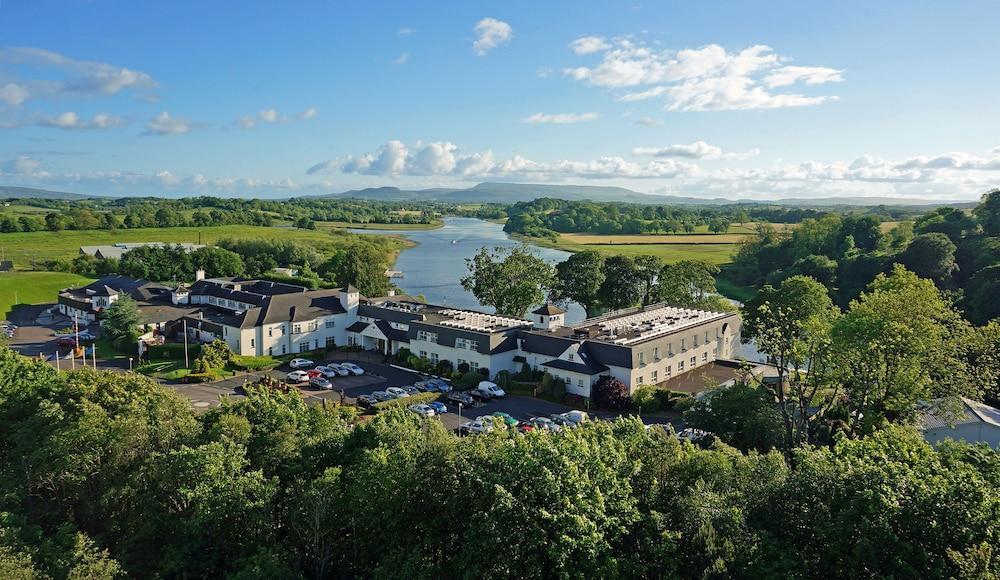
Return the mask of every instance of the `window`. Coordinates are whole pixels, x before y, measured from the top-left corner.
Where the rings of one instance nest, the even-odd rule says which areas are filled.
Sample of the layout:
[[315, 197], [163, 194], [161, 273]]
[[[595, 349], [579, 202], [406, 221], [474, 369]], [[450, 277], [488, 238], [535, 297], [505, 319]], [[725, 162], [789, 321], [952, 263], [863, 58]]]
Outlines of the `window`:
[[707, 344], [709, 341], [709, 333], [706, 329], [704, 337], [704, 342]]
[[335, 326], [335, 319], [330, 318], [325, 321], [325, 326], [327, 329], [336, 327]]
[[330, 347], [335, 346], [335, 338], [331, 336], [330, 337], [326, 337], [325, 342], [325, 346]]
[[438, 353], [431, 353], [430, 356], [430, 360], [432, 364], [437, 365], [439, 361], [439, 357]]
[[683, 360], [682, 360], [678, 362], [678, 371], [680, 372], [684, 371], [684, 366], [685, 364]]
[[659, 347], [654, 347], [654, 353], [653, 355], [654, 361], [658, 361], [661, 359], [660, 355], [660, 351]]
[[582, 378], [577, 380], [577, 386], [582, 388], [583, 386], [583, 380]]
[[480, 367], [479, 363], [475, 361], [474, 361], [470, 363], [470, 369], [473, 371], [478, 371]]
[[697, 358], [696, 356], [692, 356], [690, 360], [690, 363], [692, 367], [696, 366], [697, 362]]
[[668, 346], [668, 352], [667, 356], [669, 357], [673, 357], [674, 355], [673, 347], [672, 343], [669, 343]]
[[568, 360], [570, 361], [574, 361], [575, 359], [575, 355], [571, 353], [569, 354], [568, 355]]
[[283, 344], [282, 347], [282, 354], [286, 354], [286, 345]]
[[420, 351], [418, 355], [422, 358], [427, 358], [427, 351]]
[[639, 352], [638, 355], [638, 362], [640, 366], [644, 366], [645, 364], [645, 353], [643, 352]]
[[687, 350], [685, 344], [685, 339], [682, 338], [680, 341], [680, 348], [681, 352], [683, 352]]
[[268, 327], [268, 335], [269, 337], [273, 336], [273, 328]]
[[463, 359], [459, 358], [458, 360], [457, 358], [457, 365], [461, 365], [467, 362]]
[[640, 385], [644, 383], [644, 377], [642, 376], [638, 376], [636, 379], [636, 385]]
[[708, 353], [706, 352], [705, 351], [702, 355], [702, 360], [703, 362], [707, 362], [708, 358]]
[[250, 341], [250, 345], [251, 347], [255, 347], [255, 339], [251, 338]]
[[281, 336], [284, 336], [286, 333], [286, 329], [284, 325], [283, 324], [278, 328], [280, 328], [281, 334]]
[[416, 335], [417, 340], [425, 341], [435, 343], [437, 343], [438, 336], [437, 333], [419, 330]]
[[[478, 341], [473, 340], [465, 338], [457, 338], [455, 346], [460, 349], [471, 350], [478, 350]], [[436, 340], [436, 334], [435, 337]]]
[[273, 347], [268, 347], [268, 356], [273, 355]]
[[698, 347], [699, 345], [699, 337], [697, 334], [693, 336], [693, 345], [694, 347]]
[[672, 374], [672, 370], [671, 365], [667, 365], [665, 368], [665, 377], [669, 378]]
[[292, 328], [292, 333], [295, 334], [299, 334], [302, 332], [302, 328], [301, 324], [294, 324]]
[[654, 384], [658, 382], [658, 371], [654, 370], [651, 374], [651, 382], [654, 383]]

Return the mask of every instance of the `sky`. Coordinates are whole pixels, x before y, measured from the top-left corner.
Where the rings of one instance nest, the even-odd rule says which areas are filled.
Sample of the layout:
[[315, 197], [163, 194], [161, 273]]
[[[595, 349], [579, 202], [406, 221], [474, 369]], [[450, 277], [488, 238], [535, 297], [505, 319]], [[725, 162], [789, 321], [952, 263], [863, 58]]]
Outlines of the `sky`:
[[486, 181], [624, 186], [645, 193], [736, 199], [855, 196], [972, 200], [1000, 183], [1000, 0], [842, 2], [662, 1], [351, 2], [0, 0], [0, 184], [109, 195], [285, 197], [329, 193], [365, 187], [464, 187]]

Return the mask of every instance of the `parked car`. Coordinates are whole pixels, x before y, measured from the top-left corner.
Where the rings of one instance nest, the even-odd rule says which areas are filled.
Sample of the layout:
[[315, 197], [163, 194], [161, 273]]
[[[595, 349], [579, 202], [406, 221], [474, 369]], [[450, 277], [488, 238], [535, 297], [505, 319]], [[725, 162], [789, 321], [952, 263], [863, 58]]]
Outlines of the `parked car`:
[[575, 427], [585, 422], [589, 421], [589, 416], [586, 412], [578, 410], [572, 410], [562, 414], [566, 419], [574, 424]]
[[322, 376], [317, 376], [311, 378], [309, 382], [310, 386], [326, 390], [332, 390], [333, 386], [332, 382], [326, 378]]
[[310, 378], [307, 372], [302, 370], [296, 370], [287, 374], [286, 377], [287, 382], [292, 383], [300, 383], [308, 381]]
[[470, 435], [487, 433], [492, 432], [495, 428], [492, 421], [483, 421], [477, 418], [477, 420], [465, 423], [459, 427], [459, 433], [463, 435]]
[[328, 367], [329, 366], [340, 376], [348, 376], [351, 374], [350, 371], [341, 364], [335, 363], [329, 363]]
[[85, 331], [82, 332], [60, 336], [57, 340], [57, 345], [65, 347], [74, 346], [79, 342], [79, 344], [88, 344], [93, 342], [96, 338], [92, 333]]
[[314, 362], [308, 359], [300, 358], [295, 358], [288, 362], [290, 368], [297, 369], [306, 368], [314, 366]]
[[442, 414], [447, 413], [448, 410], [446, 405], [439, 401], [434, 401], [427, 404], [430, 408], [434, 409], [435, 413], [439, 415]]
[[398, 387], [389, 387], [384, 390], [394, 398], [403, 398], [411, 396], [407, 391], [402, 388]]
[[518, 425], [519, 421], [509, 414], [505, 412], [499, 411], [493, 412], [492, 416], [501, 420], [506, 426], [510, 427], [514, 427]]
[[418, 391], [423, 392], [438, 392], [437, 386], [433, 382], [429, 380], [427, 381], [418, 381], [413, 385]]
[[319, 377], [323, 377], [323, 373], [316, 369], [311, 369], [306, 371], [305, 371], [310, 379]]
[[345, 362], [338, 365], [345, 369], [351, 374], [355, 376], [361, 376], [365, 374], [365, 371], [359, 366], [353, 363]]
[[572, 427], [576, 426], [576, 424], [561, 414], [553, 414], [549, 416], [549, 420], [558, 426], [563, 427]]
[[711, 434], [710, 432], [699, 429], [691, 428], [686, 428], [676, 435], [680, 439], [686, 440], [692, 443], [697, 443]]
[[506, 392], [495, 383], [488, 381], [481, 381], [475, 389], [481, 392], [485, 392], [489, 394], [491, 398], [502, 398], [506, 396]]
[[414, 386], [402, 386], [404, 387], [400, 387], [409, 394], [411, 395], [415, 395], [420, 393], [420, 390], [418, 389]]
[[453, 390], [452, 385], [446, 381], [442, 379], [431, 379], [429, 382], [434, 384], [436, 387], [438, 392], [447, 393]]
[[491, 400], [491, 396], [488, 392], [477, 389], [471, 389], [465, 392], [474, 399], [485, 403]]
[[313, 370], [321, 374], [324, 378], [331, 379], [338, 376], [337, 372], [330, 366], [322, 365], [314, 368]]
[[363, 408], [372, 408], [379, 400], [370, 395], [362, 395], [357, 398], [357, 404]]
[[429, 405], [423, 404], [412, 404], [407, 407], [407, 409], [425, 418], [432, 417], [435, 415], [435, 411]]
[[459, 391], [453, 391], [447, 394], [446, 400], [454, 404], [461, 404], [466, 407], [469, 407], [473, 405], [475, 401], [470, 395], [465, 392]]
[[383, 402], [391, 400], [397, 398], [391, 394], [386, 391], [375, 391], [370, 395], [379, 402]]
[[533, 417], [526, 422], [526, 424], [531, 425], [536, 429], [552, 432], [558, 432], [561, 428], [559, 424], [548, 418], [544, 417]]

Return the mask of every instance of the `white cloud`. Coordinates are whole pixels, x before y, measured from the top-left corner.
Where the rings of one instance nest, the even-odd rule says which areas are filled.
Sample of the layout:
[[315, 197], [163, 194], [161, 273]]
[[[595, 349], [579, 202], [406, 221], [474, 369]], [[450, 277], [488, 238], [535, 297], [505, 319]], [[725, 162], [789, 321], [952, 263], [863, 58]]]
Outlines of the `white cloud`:
[[25, 87], [21, 85], [12, 83], [8, 83], [0, 87], [0, 101], [12, 106], [17, 106], [21, 104], [30, 97], [30, 91]]
[[42, 117], [36, 123], [41, 126], [69, 130], [100, 129], [106, 129], [125, 124], [122, 118], [105, 113], [100, 113], [95, 115], [88, 121], [80, 117], [75, 112], [69, 111], [50, 117]]
[[32, 157], [25, 155], [20, 155], [12, 159], [0, 162], [0, 175], [24, 176], [37, 177], [44, 177], [50, 174], [41, 169], [43, 164], [38, 160]]
[[409, 53], [404, 51], [395, 59], [391, 62], [395, 65], [401, 65], [405, 64], [409, 61], [410, 57]]
[[29, 69], [46, 68], [58, 71], [62, 78], [27, 79], [15, 84], [9, 83], [0, 89], [0, 98], [9, 104], [16, 105], [30, 98], [49, 98], [59, 96], [108, 96], [127, 90], [151, 90], [158, 85], [148, 73], [106, 63], [74, 59], [55, 52], [33, 47], [14, 47], [0, 50], [0, 62]]
[[573, 124], [592, 121], [598, 118], [599, 114], [595, 112], [579, 113], [581, 114], [573, 113], [545, 114], [540, 112], [531, 115], [522, 120], [525, 123], [540, 124]]
[[591, 54], [605, 50], [611, 47], [602, 37], [590, 36], [585, 36], [576, 39], [569, 44], [569, 46], [573, 52], [579, 55]]
[[388, 141], [377, 153], [321, 162], [309, 168], [306, 173], [313, 175], [337, 172], [385, 177], [408, 176], [446, 176], [472, 178], [492, 177], [534, 179], [547, 181], [577, 177], [586, 179], [635, 178], [668, 178], [697, 173], [698, 168], [692, 164], [672, 159], [653, 161], [647, 164], [639, 164], [614, 155], [587, 161], [562, 160], [551, 163], [538, 162], [516, 155], [507, 160], [497, 161], [491, 151], [463, 153], [451, 142], [418, 143], [412, 149], [401, 141]]
[[553, 71], [550, 67], [539, 66], [536, 70], [536, 76], [540, 78], [548, 78], [552, 75]]
[[697, 141], [689, 144], [676, 144], [663, 147], [635, 147], [632, 152], [634, 156], [671, 157], [710, 160], [740, 160], [759, 155], [759, 150], [755, 148], [743, 153], [724, 153], [720, 147], [714, 146], [702, 141]]
[[143, 134], [152, 135], [175, 135], [187, 133], [193, 128], [192, 122], [188, 119], [177, 117], [172, 117], [168, 112], [164, 111], [159, 114], [146, 125], [146, 130]]
[[480, 56], [483, 56], [493, 49], [509, 42], [512, 37], [512, 28], [508, 23], [494, 18], [484, 18], [477, 23], [474, 28], [477, 37], [473, 44], [474, 51]]
[[398, 28], [397, 35], [401, 37], [407, 37], [412, 35], [414, 31], [412, 28], [406, 26]]
[[812, 96], [791, 92], [774, 93], [772, 89], [799, 84], [814, 86], [843, 80], [843, 71], [825, 67], [784, 66], [788, 59], [777, 54], [769, 46], [757, 45], [732, 53], [718, 45], [710, 44], [696, 49], [662, 50], [623, 38], [604, 49], [601, 62], [593, 67], [574, 67], [563, 69], [564, 76], [596, 86], [614, 89], [641, 88], [626, 93], [618, 98], [623, 101], [636, 101], [665, 96], [665, 109], [677, 111], [692, 111], [764, 109], [815, 105], [835, 98], [831, 96]]
[[271, 108], [263, 109], [255, 115], [249, 116], [243, 116], [236, 120], [235, 124], [240, 127], [246, 129], [251, 129], [261, 124], [268, 124], [287, 123], [293, 120], [308, 120], [314, 118], [318, 115], [318, 110], [315, 106], [309, 108], [296, 114], [292, 117], [281, 113], [275, 108]]
[[635, 123], [642, 126], [649, 127], [663, 126], [663, 120], [653, 117], [645, 116], [635, 121]]

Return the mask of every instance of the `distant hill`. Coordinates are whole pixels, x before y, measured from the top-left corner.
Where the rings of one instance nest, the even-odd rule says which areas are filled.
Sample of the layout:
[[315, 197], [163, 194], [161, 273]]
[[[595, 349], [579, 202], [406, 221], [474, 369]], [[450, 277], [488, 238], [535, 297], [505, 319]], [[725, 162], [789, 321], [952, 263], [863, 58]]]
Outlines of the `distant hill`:
[[389, 201], [437, 201], [459, 203], [472, 203], [493, 202], [512, 203], [546, 197], [577, 201], [622, 202], [648, 204], [712, 205], [747, 204], [810, 207], [852, 206], [864, 207], [880, 205], [893, 206], [935, 206], [974, 207], [978, 202], [956, 202], [936, 200], [878, 197], [860, 197], [796, 198], [772, 200], [735, 200], [720, 198], [701, 198], [667, 195], [644, 194], [623, 187], [485, 182], [466, 189], [437, 188], [416, 190], [406, 190], [395, 187], [368, 188], [320, 196], [326, 198], [350, 198]]
[[0, 186], [0, 199], [48, 199], [71, 200], [79, 200], [91, 198], [92, 196], [74, 193], [53, 191], [42, 189], [25, 187], [5, 186]]

